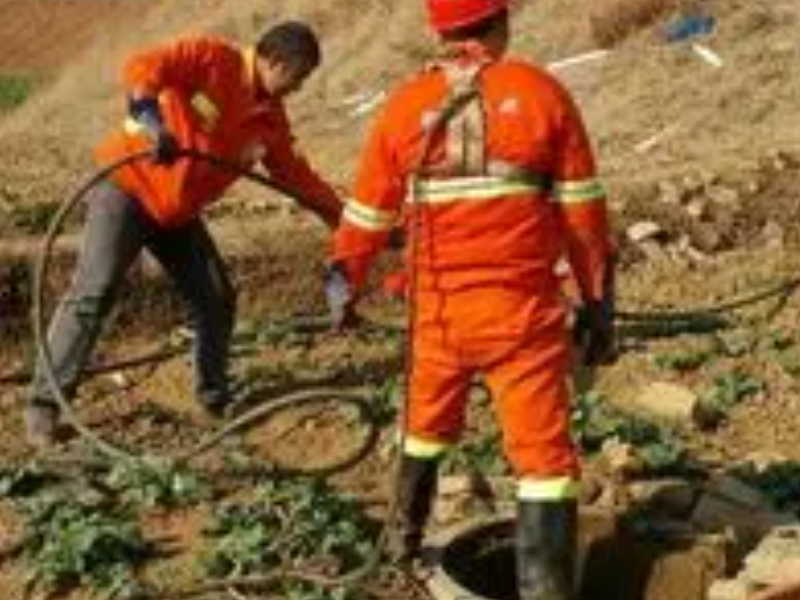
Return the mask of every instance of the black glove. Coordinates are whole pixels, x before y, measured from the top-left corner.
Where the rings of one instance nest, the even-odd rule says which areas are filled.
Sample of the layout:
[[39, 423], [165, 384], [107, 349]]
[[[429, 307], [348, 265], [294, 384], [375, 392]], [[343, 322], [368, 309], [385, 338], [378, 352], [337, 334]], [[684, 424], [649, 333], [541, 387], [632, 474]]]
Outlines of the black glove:
[[593, 366], [612, 363], [615, 358], [615, 339], [613, 321], [613, 306], [611, 302], [605, 301], [590, 301], [579, 309], [575, 329], [576, 342], [584, 347], [584, 365]]
[[354, 311], [355, 298], [343, 267], [340, 263], [334, 263], [326, 269], [324, 277], [324, 289], [331, 318], [331, 325], [333, 330], [340, 331], [357, 326], [361, 320]]
[[400, 226], [396, 226], [391, 229], [389, 235], [388, 241], [387, 243], [389, 247], [394, 250], [400, 250], [404, 248], [406, 244], [406, 233], [404, 228]]
[[153, 159], [155, 163], [165, 165], [172, 165], [178, 157], [180, 150], [179, 144], [175, 138], [166, 128], [163, 121], [157, 99], [150, 97], [129, 100], [129, 112], [132, 118], [142, 125], [149, 136], [153, 141]]

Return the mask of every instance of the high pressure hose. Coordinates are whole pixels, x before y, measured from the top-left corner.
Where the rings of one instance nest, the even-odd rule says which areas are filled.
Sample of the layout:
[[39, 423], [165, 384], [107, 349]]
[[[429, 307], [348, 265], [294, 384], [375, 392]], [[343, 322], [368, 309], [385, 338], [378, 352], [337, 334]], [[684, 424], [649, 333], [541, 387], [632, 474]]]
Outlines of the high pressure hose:
[[[417, 320], [416, 297], [418, 290], [418, 263], [422, 225], [415, 181], [430, 153], [434, 136], [471, 96], [463, 95], [453, 98], [439, 113], [436, 121], [429, 129], [423, 142], [421, 154], [409, 180], [411, 205], [408, 267], [409, 279], [404, 381], [405, 392], [398, 408], [398, 442], [394, 459], [393, 491], [384, 527], [376, 543], [375, 552], [364, 566], [340, 577], [331, 578], [286, 571], [273, 575], [213, 581], [190, 591], [189, 595], [236, 587], [257, 587], [272, 584], [283, 578], [289, 578], [324, 587], [353, 587], [371, 575], [380, 565], [390, 526], [397, 516], [400, 479], [400, 464], [408, 428], [408, 404], [414, 360], [414, 340]], [[104, 440], [82, 423], [65, 397], [58, 383], [46, 334], [44, 315], [44, 288], [54, 243], [67, 217], [88, 192], [118, 169], [138, 161], [152, 159], [152, 152], [148, 150], [132, 154], [99, 170], [62, 205], [51, 220], [37, 260], [33, 283], [31, 315], [35, 342], [42, 372], [62, 413], [71, 426], [107, 458], [113, 461], [137, 462], [143, 459]], [[333, 389], [316, 388], [291, 393], [249, 410], [178, 456], [169, 458], [178, 465], [187, 463], [216, 445], [225, 437], [272, 413], [293, 406], [319, 401], [320, 397], [337, 398], [357, 406], [363, 415], [369, 414], [369, 406], [361, 394]], [[620, 320], [638, 322], [689, 320], [729, 311], [782, 294], [786, 295], [800, 286], [800, 277], [744, 298], [707, 307], [681, 311], [616, 312], [614, 316]], [[297, 198], [296, 192], [288, 187], [239, 165], [216, 156], [190, 149], [179, 151], [178, 157], [203, 161], [292, 198]], [[344, 464], [351, 466], [364, 458], [377, 441], [378, 431], [373, 427], [365, 444]], [[3, 379], [13, 382], [25, 380], [24, 375], [15, 375]], [[328, 474], [332, 469], [320, 469], [313, 473], [319, 475]]]
[[[44, 313], [44, 289], [53, 246], [68, 215], [89, 191], [118, 169], [138, 161], [152, 159], [152, 152], [148, 150], [129, 155], [99, 170], [62, 205], [51, 220], [39, 254], [34, 275], [31, 312], [35, 343], [43, 374], [63, 415], [71, 426], [103, 455], [112, 461], [139, 462], [143, 459], [104, 440], [83, 424], [64, 395], [56, 377], [46, 332]], [[292, 393], [250, 410], [226, 424], [219, 430], [178, 456], [169, 458], [177, 465], [185, 464], [214, 446], [231, 433], [284, 408], [317, 401], [322, 397], [339, 399], [357, 406], [362, 416], [369, 415], [369, 405], [362, 395], [354, 392], [346, 393], [336, 389], [317, 388]], [[385, 525], [376, 545], [375, 551], [365, 565], [340, 577], [323, 577], [300, 572], [283, 570], [276, 575], [247, 577], [234, 580], [219, 580], [202, 585], [188, 593], [192, 595], [233, 587], [254, 587], [270, 585], [285, 577], [328, 588], [341, 587], [352, 587], [372, 574], [380, 564], [388, 535], [388, 525]], [[298, 195], [290, 188], [241, 166], [212, 155], [186, 148], [178, 153], [178, 157], [204, 161], [226, 171], [231, 172], [292, 198]], [[367, 439], [355, 454], [343, 464], [349, 467], [363, 459], [375, 445], [378, 435], [377, 429], [373, 426]], [[396, 510], [396, 492], [391, 500], [387, 524], [393, 520]], [[332, 469], [319, 469], [315, 471], [298, 470], [294, 473], [324, 475]], [[405, 420], [402, 416], [400, 420], [401, 436]], [[344, 468], [341, 463], [336, 469]]]

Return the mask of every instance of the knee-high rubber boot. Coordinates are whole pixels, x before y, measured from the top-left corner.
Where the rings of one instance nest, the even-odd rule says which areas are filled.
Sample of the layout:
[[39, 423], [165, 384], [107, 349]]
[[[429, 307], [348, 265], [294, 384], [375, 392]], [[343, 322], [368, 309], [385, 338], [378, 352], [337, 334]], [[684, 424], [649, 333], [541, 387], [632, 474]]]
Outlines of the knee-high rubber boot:
[[408, 562], [419, 557], [425, 526], [429, 517], [436, 488], [438, 468], [438, 461], [434, 459], [424, 459], [408, 456], [403, 456], [400, 468], [400, 479], [398, 493], [398, 513], [396, 539], [396, 549], [397, 559], [401, 562]]
[[525, 500], [518, 503], [518, 517], [516, 535], [516, 559], [518, 588], [520, 600], [574, 600], [574, 566], [577, 538], [577, 509], [575, 500], [542, 502]]

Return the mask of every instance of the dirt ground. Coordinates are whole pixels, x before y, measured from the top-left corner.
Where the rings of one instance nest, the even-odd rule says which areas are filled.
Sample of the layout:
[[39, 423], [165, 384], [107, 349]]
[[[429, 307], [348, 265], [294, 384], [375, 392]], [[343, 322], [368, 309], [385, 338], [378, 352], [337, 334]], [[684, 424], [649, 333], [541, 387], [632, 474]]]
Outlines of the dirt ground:
[[[689, 311], [751, 296], [798, 276], [800, 237], [797, 183], [800, 177], [798, 5], [792, 0], [705, 0], [696, 4], [717, 20], [713, 34], [694, 41], [718, 53], [722, 66], [707, 64], [690, 42], [669, 44], [662, 30], [686, 2], [595, 0], [590, 12], [580, 3], [541, 0], [520, 4], [515, 14], [513, 51], [546, 64], [605, 46], [606, 56], [557, 71], [580, 103], [596, 147], [600, 172], [607, 184], [621, 258], [620, 311]], [[124, 109], [116, 74], [124, 55], [133, 48], [188, 29], [221, 32], [246, 42], [273, 19], [291, 16], [310, 19], [324, 37], [325, 63], [290, 106], [301, 144], [314, 164], [342, 190], [348, 190], [371, 111], [363, 107], [432, 55], [432, 38], [423, 31], [422, 3], [375, 0], [279, 0], [267, 4], [248, 0], [138, 0], [134, 2], [0, 0], [0, 40], [0, 73], [31, 76], [35, 93], [21, 106], [0, 116], [0, 403], [0, 456], [10, 465], [34, 458], [20, 436], [23, 389], [4, 375], [25, 375], [33, 355], [29, 325], [31, 261], [43, 231], [31, 224], [91, 173], [90, 150], [99, 135], [117, 123]], [[280, 319], [296, 313], [316, 314], [324, 310], [319, 282], [327, 235], [316, 221], [252, 185], [237, 185], [208, 218], [238, 285], [241, 310], [234, 372], [239, 379], [262, 387], [261, 398], [312, 385], [369, 388], [373, 393], [402, 374], [400, 335], [387, 326], [344, 337], [300, 330]], [[707, 431], [688, 424], [677, 431], [697, 462], [726, 466], [760, 455], [800, 463], [800, 301], [797, 287], [725, 313], [725, 330], [653, 332], [622, 323], [620, 361], [596, 373], [593, 389], [615, 405], [630, 409], [643, 388], [654, 381], [668, 381], [702, 394], [724, 375], [741, 371], [763, 383], [762, 391], [731, 407], [721, 425]], [[82, 392], [77, 412], [98, 434], [143, 452], [175, 453], [198, 442], [213, 426], [191, 401], [191, 371], [183, 348], [170, 359], [92, 378]], [[145, 260], [132, 271], [124, 298], [95, 360], [105, 364], [175, 347], [176, 329], [186, 321], [179, 301], [151, 263]], [[213, 451], [202, 464], [216, 469], [227, 455], [244, 449], [306, 466], [329, 462], [353, 449], [353, 414], [314, 411], [282, 416]], [[148, 580], [188, 586], [198, 575], [194, 557], [199, 532], [212, 504], [207, 502], [185, 510], [142, 517], [146, 531], [173, 537], [177, 553], [144, 569]], [[392, 419], [383, 425], [377, 450], [357, 466], [331, 478], [337, 489], [362, 499], [374, 516], [384, 515], [388, 501]], [[402, 320], [402, 309], [375, 290], [365, 297], [364, 312], [377, 323], [395, 325]], [[48, 290], [49, 307], [68, 280], [77, 239], [61, 245]], [[678, 370], [659, 367], [659, 357], [699, 349], [712, 356], [696, 369]], [[417, 593], [390, 571], [381, 571], [382, 597], [411, 600]], [[23, 561], [0, 560], [0, 588], [22, 590]], [[651, 220], [661, 229], [652, 244], [633, 243], [626, 233], [629, 226]], [[13, 538], [20, 526], [16, 515], [0, 505], [0, 538]], [[658, 600], [683, 600], [667, 581]], [[480, 411], [471, 433], [486, 431], [489, 417]], [[78, 214], [67, 227], [74, 237], [81, 218]], [[66, 446], [80, 453], [81, 442], [73, 438]], [[68, 598], [88, 599], [88, 592], [76, 590]]]

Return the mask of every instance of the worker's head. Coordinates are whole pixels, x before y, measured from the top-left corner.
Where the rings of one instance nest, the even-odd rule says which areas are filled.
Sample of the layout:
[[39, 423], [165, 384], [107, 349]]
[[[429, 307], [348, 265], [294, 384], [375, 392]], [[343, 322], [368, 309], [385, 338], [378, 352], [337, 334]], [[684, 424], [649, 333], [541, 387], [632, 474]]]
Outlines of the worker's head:
[[478, 40], [498, 54], [502, 54], [507, 47], [509, 35], [508, 16], [509, 0], [427, 0], [429, 17], [432, 26], [444, 40], [454, 42], [472, 40]]
[[321, 62], [321, 51], [317, 37], [308, 25], [295, 21], [288, 21], [273, 27], [263, 34], [256, 44], [256, 68], [264, 88], [274, 96], [282, 97], [300, 89], [305, 80]]

